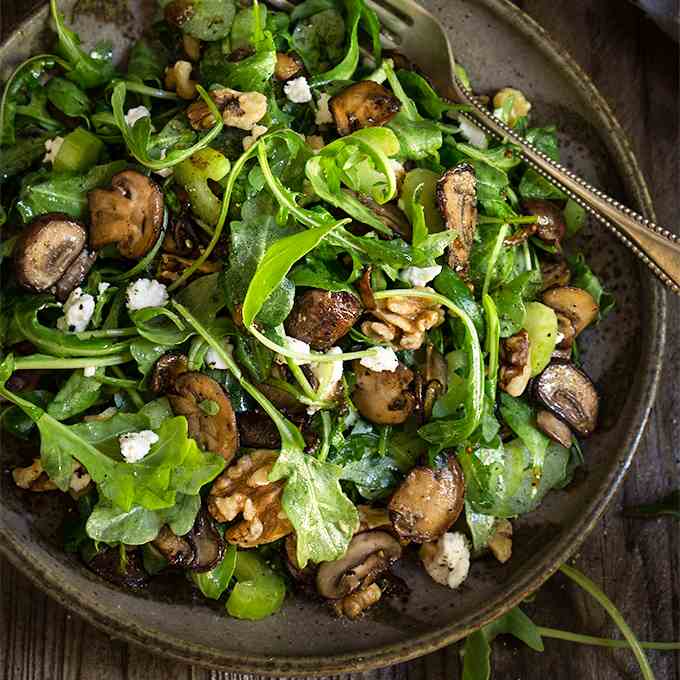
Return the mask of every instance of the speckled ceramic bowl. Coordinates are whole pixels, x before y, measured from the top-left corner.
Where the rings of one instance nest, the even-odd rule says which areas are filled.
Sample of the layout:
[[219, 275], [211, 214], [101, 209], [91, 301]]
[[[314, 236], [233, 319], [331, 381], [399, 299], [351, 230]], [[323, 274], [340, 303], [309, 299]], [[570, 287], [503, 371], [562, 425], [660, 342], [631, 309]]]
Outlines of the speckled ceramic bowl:
[[[226, 618], [218, 608], [193, 599], [180, 582], [172, 600], [160, 594], [132, 595], [103, 582], [63, 552], [53, 534], [57, 518], [47, 497], [22, 497], [14, 488], [8, 470], [23, 453], [5, 445], [0, 456], [0, 549], [42, 589], [108, 633], [188, 662], [229, 669], [280, 675], [324, 674], [371, 669], [422, 655], [454, 641], [512, 607], [540, 585], [572, 553], [594, 525], [621, 480], [635, 452], [655, 395], [665, 340], [665, 303], [662, 291], [614, 239], [592, 224], [582, 237], [580, 246], [617, 297], [617, 309], [600, 326], [588, 331], [584, 342], [586, 367], [602, 395], [603, 410], [600, 431], [585, 445], [586, 469], [567, 490], [552, 493], [538, 510], [517, 523], [513, 559], [503, 567], [490, 560], [476, 562], [464, 587], [455, 593], [433, 583], [415, 563], [407, 561], [398, 571], [412, 591], [407, 600], [390, 599], [361, 621], [350, 623], [336, 619], [320, 604], [290, 596], [281, 614], [255, 624]], [[490, 91], [509, 85], [520, 87], [534, 104], [535, 121], [558, 124], [562, 131], [566, 161], [593, 183], [651, 217], [653, 209], [639, 169], [618, 123], [590, 81], [540, 27], [506, 0], [425, 0], [453, 36], [457, 59], [467, 67], [478, 91]], [[126, 45], [150, 19], [156, 2], [123, 1], [93, 4], [107, 9], [108, 17], [70, 13], [74, 0], [62, 0], [67, 17], [87, 39], [115, 36], [118, 54], [122, 59]], [[49, 44], [51, 38], [46, 7], [31, 18], [0, 48], [0, 68], [4, 76], [11, 66]]]

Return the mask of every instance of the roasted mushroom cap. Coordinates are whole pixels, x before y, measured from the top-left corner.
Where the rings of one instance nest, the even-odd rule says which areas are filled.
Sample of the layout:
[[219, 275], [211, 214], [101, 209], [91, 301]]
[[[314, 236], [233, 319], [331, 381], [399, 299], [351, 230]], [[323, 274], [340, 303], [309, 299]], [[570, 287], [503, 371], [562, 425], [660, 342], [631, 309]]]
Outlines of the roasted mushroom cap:
[[572, 434], [569, 427], [550, 412], [544, 409], [540, 409], [537, 414], [537, 425], [540, 430], [550, 438], [568, 449], [572, 442]]
[[563, 259], [557, 262], [541, 262], [542, 286], [542, 290], [546, 290], [556, 286], [568, 286], [571, 278], [571, 272], [568, 265]]
[[192, 549], [194, 557], [189, 567], [192, 571], [199, 572], [211, 571], [220, 561], [224, 554], [225, 542], [216, 529], [211, 518], [205, 511], [201, 510], [198, 514], [193, 529], [184, 537]]
[[151, 179], [136, 171], [127, 170], [113, 176], [110, 189], [96, 189], [88, 193], [88, 201], [91, 215], [90, 238], [90, 245], [95, 250], [109, 244], [116, 243], [121, 254], [128, 258], [139, 259], [149, 252], [158, 239], [163, 222], [164, 204], [163, 195], [160, 189]]
[[159, 394], [166, 394], [174, 392], [176, 379], [182, 374], [188, 372], [188, 359], [186, 355], [178, 352], [169, 352], [158, 359], [153, 368], [149, 382], [149, 386], [154, 393]]
[[203, 449], [221, 455], [227, 462], [231, 461], [239, 445], [239, 441], [235, 415], [229, 399], [219, 384], [211, 378], [199, 372], [185, 372], [176, 379], [173, 394], [167, 394], [175, 415], [184, 415], [188, 420], [189, 435], [195, 439]]
[[599, 407], [599, 399], [596, 389], [588, 376], [583, 372], [570, 363], [553, 362], [535, 379], [533, 388], [534, 398], [560, 419], [566, 423], [578, 434], [584, 437], [588, 436], [592, 433], [596, 426]]
[[463, 473], [454, 456], [449, 454], [446, 466], [435, 469], [427, 467], [417, 467], [411, 470], [405, 479], [396, 490], [388, 505], [393, 528], [401, 538], [419, 543], [431, 542], [440, 538], [457, 519], [463, 509], [465, 484]]
[[67, 299], [71, 292], [83, 282], [91, 269], [97, 257], [97, 253], [91, 251], [84, 247], [80, 253], [55, 285], [55, 296], [59, 302], [63, 302]]
[[294, 307], [285, 322], [286, 333], [290, 336], [307, 343], [315, 350], [323, 351], [327, 350], [348, 333], [362, 313], [362, 306], [360, 300], [354, 295], [345, 291], [332, 292], [319, 289], [308, 289], [296, 296]]
[[304, 65], [301, 59], [296, 53], [292, 52], [287, 53], [277, 52], [276, 59], [275, 76], [278, 81], [286, 81], [302, 74], [304, 69]]
[[342, 136], [346, 136], [362, 128], [385, 125], [398, 113], [401, 107], [400, 101], [388, 90], [383, 86], [371, 80], [365, 80], [350, 86], [337, 95], [331, 98], [329, 104], [338, 132]]
[[[20, 285], [32, 291], [41, 292], [47, 290], [63, 279], [65, 287], [68, 279], [77, 279], [77, 273], [69, 271], [84, 251], [90, 257], [86, 249], [87, 231], [81, 223], [62, 213], [50, 213], [39, 217], [25, 227], [14, 247], [14, 262], [16, 278]], [[83, 278], [79, 278], [73, 287], [77, 286]], [[76, 265], [77, 271], [81, 265]]]
[[436, 193], [438, 206], [446, 224], [446, 228], [454, 231], [457, 235], [449, 247], [448, 262], [450, 267], [459, 272], [466, 272], [475, 233], [477, 221], [477, 211], [476, 178], [474, 170], [469, 164], [461, 164], [446, 172], [438, 182]]
[[324, 597], [330, 599], [337, 599], [342, 598], [354, 591], [368, 586], [387, 570], [392, 563], [401, 557], [402, 550], [398, 541], [388, 533], [381, 531], [367, 531], [354, 536], [344, 556], [338, 560], [321, 564], [317, 573], [316, 583], [318, 592]]
[[180, 568], [187, 568], [194, 560], [194, 551], [189, 542], [183, 538], [178, 536], [166, 525], [161, 528], [158, 535], [152, 544], [168, 562], [170, 566]]
[[360, 414], [365, 418], [377, 424], [394, 425], [403, 423], [413, 412], [415, 405], [415, 396], [406, 390], [414, 379], [414, 373], [401, 363], [394, 372], [387, 371], [375, 372], [361, 365], [357, 359], [353, 364], [354, 371], [356, 376], [356, 385], [352, 394], [352, 399]]
[[545, 304], [570, 319], [574, 327], [575, 335], [579, 335], [584, 329], [597, 318], [599, 307], [592, 295], [583, 289], [569, 286], [548, 289], [541, 298]]
[[524, 211], [529, 215], [535, 215], [537, 218], [537, 226], [536, 235], [542, 240], [548, 243], [558, 243], [563, 237], [566, 231], [566, 224], [562, 210], [558, 206], [551, 202], [546, 200], [528, 200], [523, 202]]

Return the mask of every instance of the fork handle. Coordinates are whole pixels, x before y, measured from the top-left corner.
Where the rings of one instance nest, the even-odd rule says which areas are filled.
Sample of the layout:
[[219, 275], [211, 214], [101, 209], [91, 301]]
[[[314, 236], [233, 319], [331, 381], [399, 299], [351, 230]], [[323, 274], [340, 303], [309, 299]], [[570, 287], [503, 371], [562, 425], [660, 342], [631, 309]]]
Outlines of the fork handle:
[[674, 234], [619, 203], [591, 185], [563, 166], [555, 162], [534, 146], [527, 142], [502, 121], [492, 115], [456, 80], [458, 99], [471, 106], [472, 121], [494, 136], [507, 139], [519, 147], [527, 163], [542, 176], [558, 186], [571, 198], [608, 228], [646, 264], [670, 290], [680, 296], [680, 239]]

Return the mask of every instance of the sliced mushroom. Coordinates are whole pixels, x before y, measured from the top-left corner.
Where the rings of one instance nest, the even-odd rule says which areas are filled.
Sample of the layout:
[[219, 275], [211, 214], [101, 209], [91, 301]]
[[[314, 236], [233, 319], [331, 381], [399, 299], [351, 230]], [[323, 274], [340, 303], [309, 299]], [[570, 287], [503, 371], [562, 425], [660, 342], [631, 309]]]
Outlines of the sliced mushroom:
[[276, 59], [275, 75], [276, 79], [283, 82], [291, 79], [302, 74], [304, 69], [304, 65], [301, 59], [296, 53], [292, 52], [285, 53], [281, 52], [277, 52]]
[[544, 409], [540, 409], [537, 414], [537, 425], [539, 429], [551, 439], [556, 442], [567, 448], [571, 447], [572, 439], [572, 433], [569, 427], [550, 412]]
[[383, 86], [371, 80], [365, 80], [350, 86], [331, 99], [329, 105], [339, 134], [343, 137], [362, 128], [385, 125], [400, 111], [401, 107], [400, 101], [388, 90]]
[[531, 347], [528, 332], [523, 329], [511, 337], [505, 338], [501, 341], [500, 347], [501, 365], [499, 373], [499, 387], [514, 397], [519, 397], [524, 393], [531, 377]]
[[375, 372], [361, 365], [357, 359], [353, 364], [356, 380], [356, 384], [352, 395], [352, 399], [360, 414], [365, 418], [376, 424], [394, 425], [403, 423], [413, 412], [416, 402], [414, 395], [407, 390], [414, 378], [413, 372], [401, 363], [394, 372], [387, 371]]
[[571, 279], [571, 271], [566, 261], [562, 260], [556, 262], [541, 262], [542, 286], [542, 290], [546, 290], [558, 286], [568, 286]]
[[372, 288], [371, 279], [372, 267], [369, 265], [364, 268], [362, 275], [358, 282], [357, 281], [356, 286], [359, 291], [364, 308], [369, 311], [375, 310], [377, 306]]
[[179, 537], [166, 525], [161, 528], [158, 535], [152, 544], [168, 562], [170, 566], [178, 568], [187, 568], [193, 561], [195, 556], [194, 551], [189, 542], [183, 538]]
[[379, 204], [370, 197], [366, 195], [345, 188], [343, 192], [354, 197], [370, 209], [381, 222], [389, 229], [405, 240], [410, 241], [412, 237], [412, 229], [411, 225], [403, 211], [394, 203]]
[[285, 323], [286, 332], [290, 336], [309, 344], [314, 350], [325, 351], [329, 349], [348, 333], [358, 319], [362, 312], [362, 305], [357, 296], [345, 291], [332, 292], [319, 289], [307, 289], [296, 297], [294, 306]]
[[201, 510], [198, 514], [193, 528], [185, 537], [187, 542], [192, 548], [194, 555], [193, 561], [188, 565], [191, 570], [197, 572], [207, 572], [214, 568], [221, 560], [224, 554], [225, 542], [216, 529], [212, 520], [206, 511]]
[[564, 286], [550, 289], [543, 293], [542, 299], [545, 304], [570, 319], [573, 325], [576, 337], [591, 323], [597, 318], [599, 307], [592, 295], [583, 289], [570, 286]]
[[16, 278], [19, 284], [25, 288], [38, 292], [46, 291], [68, 275], [72, 266], [84, 251], [87, 241], [87, 230], [81, 223], [62, 213], [50, 213], [37, 218], [24, 228], [14, 247], [14, 262]]
[[241, 447], [261, 449], [278, 449], [281, 445], [281, 441], [279, 432], [271, 418], [264, 413], [260, 412], [246, 412], [242, 413], [238, 413], [236, 417], [240, 438]]
[[59, 302], [63, 302], [67, 299], [71, 292], [83, 282], [88, 274], [97, 258], [97, 254], [84, 247], [80, 253], [59, 280], [55, 287], [55, 296]]
[[455, 232], [456, 237], [449, 247], [448, 262], [450, 267], [459, 272], [466, 272], [475, 234], [477, 222], [477, 204], [476, 177], [473, 167], [468, 164], [461, 164], [446, 172], [438, 182], [436, 194], [439, 209], [445, 221], [446, 228]]
[[[226, 126], [249, 131], [267, 114], [268, 101], [266, 96], [258, 92], [242, 92], [228, 88], [222, 88], [209, 92], [210, 96], [221, 113]], [[214, 117], [206, 103], [201, 99], [191, 104], [187, 110], [187, 116], [193, 128], [197, 130], [210, 128], [215, 125]]]
[[[220, 455], [229, 463], [239, 446], [239, 441], [235, 415], [231, 403], [220, 385], [213, 379], [199, 372], [187, 372], [180, 375], [175, 381], [174, 394], [167, 394], [175, 415], [184, 415], [188, 420], [189, 435], [195, 439], [203, 449]], [[211, 402], [216, 411], [213, 415], [208, 406]]]
[[563, 363], [553, 362], [535, 379], [533, 390], [535, 400], [544, 406], [556, 416], [569, 425], [571, 429], [581, 436], [585, 437], [591, 435], [596, 426], [599, 407], [599, 398], [596, 389], [588, 376], [582, 371], [570, 363]]
[[200, 254], [199, 246], [203, 245], [193, 221], [188, 216], [181, 216], [171, 220], [170, 226], [165, 236], [163, 244], [163, 252], [182, 257], [195, 258]]
[[435, 541], [445, 533], [458, 518], [463, 508], [465, 485], [463, 473], [454, 456], [449, 454], [446, 466], [435, 469], [420, 466], [413, 468], [394, 493], [388, 505], [393, 526], [400, 538], [418, 543], [425, 543]]
[[178, 352], [171, 352], [164, 355], [157, 360], [152, 371], [149, 382], [149, 386], [154, 393], [159, 394], [167, 394], [174, 391], [177, 378], [182, 374], [188, 372], [188, 359], [186, 355]]
[[323, 597], [334, 600], [343, 598], [353, 592], [367, 587], [389, 568], [392, 563], [401, 557], [402, 550], [398, 541], [388, 533], [376, 530], [355, 534], [344, 556], [338, 560], [321, 564], [317, 573], [317, 590]]
[[558, 206], [551, 202], [546, 200], [528, 200], [523, 202], [523, 210], [529, 215], [533, 215], [537, 217], [537, 223], [536, 235], [542, 240], [547, 243], [559, 243], [563, 237], [566, 231], [566, 222], [562, 211]]
[[91, 218], [90, 235], [90, 245], [95, 250], [109, 244], [117, 244], [118, 249], [123, 256], [133, 259], [140, 259], [149, 252], [160, 236], [164, 212], [164, 201], [162, 192], [155, 182], [139, 172], [127, 170], [113, 176], [110, 189], [95, 189], [89, 192], [88, 197]]

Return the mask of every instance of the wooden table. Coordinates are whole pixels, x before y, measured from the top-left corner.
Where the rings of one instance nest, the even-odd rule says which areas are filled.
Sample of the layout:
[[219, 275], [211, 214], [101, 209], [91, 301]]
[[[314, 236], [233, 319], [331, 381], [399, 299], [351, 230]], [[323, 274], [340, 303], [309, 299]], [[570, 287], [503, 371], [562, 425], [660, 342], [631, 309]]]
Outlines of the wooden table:
[[[678, 47], [637, 10], [622, 0], [573, 0], [567, 4], [551, 0], [520, 0], [516, 3], [546, 27], [584, 67], [611, 104], [632, 142], [652, 191], [660, 223], [680, 232], [680, 203], [678, 163]], [[645, 437], [622, 490], [618, 493], [597, 529], [586, 539], [575, 564], [599, 583], [618, 606], [641, 639], [680, 640], [680, 528], [671, 518], [642, 522], [621, 517], [621, 507], [657, 499], [679, 485], [680, 476], [680, 363], [680, 302], [671, 300], [668, 353], [659, 395]], [[217, 680], [256, 680], [253, 676], [205, 671], [155, 657], [140, 648], [116, 641], [50, 600], [4, 561], [0, 560], [0, 669], [5, 680]], [[639, 677], [632, 655], [548, 640], [544, 654], [537, 654], [512, 642], [498, 641], [493, 649], [496, 680], [627, 680]], [[558, 576], [552, 579], [525, 609], [541, 625], [606, 636], [618, 635], [600, 607]], [[354, 680], [457, 680], [460, 676], [458, 647], [452, 647], [413, 662], [385, 670], [348, 676]], [[6, 36], [19, 20], [43, 0], [1, 0], [1, 34]], [[680, 680], [680, 654], [651, 653], [650, 659], [658, 680]]]

